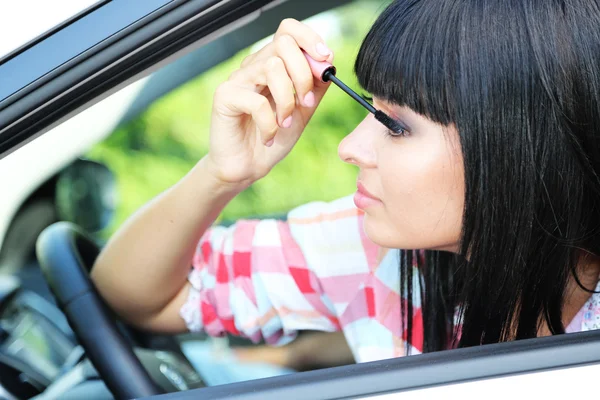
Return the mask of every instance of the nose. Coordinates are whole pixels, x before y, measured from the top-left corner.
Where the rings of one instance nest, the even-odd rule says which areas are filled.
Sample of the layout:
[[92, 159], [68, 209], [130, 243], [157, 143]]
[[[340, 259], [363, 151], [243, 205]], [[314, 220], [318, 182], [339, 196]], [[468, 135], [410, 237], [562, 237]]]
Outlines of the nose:
[[372, 168], [376, 166], [375, 139], [378, 133], [374, 131], [373, 123], [374, 119], [369, 115], [348, 135], [343, 139], [338, 148], [338, 155], [342, 161], [356, 165], [362, 168]]

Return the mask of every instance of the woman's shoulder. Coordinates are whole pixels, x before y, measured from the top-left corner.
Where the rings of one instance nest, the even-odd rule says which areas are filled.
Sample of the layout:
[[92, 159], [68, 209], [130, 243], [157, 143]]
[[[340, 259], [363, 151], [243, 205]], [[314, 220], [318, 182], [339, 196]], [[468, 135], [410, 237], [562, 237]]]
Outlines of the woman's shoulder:
[[295, 241], [300, 247], [308, 263], [319, 276], [336, 276], [368, 273], [375, 265], [379, 248], [364, 234], [363, 223], [364, 213], [355, 206], [351, 195], [328, 202], [312, 202], [296, 208], [288, 214], [288, 224], [290, 232]]
[[[596, 287], [588, 300], [584, 305], [578, 314], [581, 314], [581, 320], [579, 324], [572, 330], [576, 331], [580, 330], [582, 331], [595, 330], [600, 329], [600, 283], [599, 281]], [[573, 321], [577, 320], [577, 315], [576, 317]]]
[[368, 240], [364, 234], [363, 225], [363, 212], [354, 205], [351, 195], [330, 202], [318, 201], [311, 202], [298, 207], [289, 212], [287, 221], [292, 234], [299, 244], [308, 243], [332, 250], [336, 250], [338, 246], [345, 246], [358, 245]]

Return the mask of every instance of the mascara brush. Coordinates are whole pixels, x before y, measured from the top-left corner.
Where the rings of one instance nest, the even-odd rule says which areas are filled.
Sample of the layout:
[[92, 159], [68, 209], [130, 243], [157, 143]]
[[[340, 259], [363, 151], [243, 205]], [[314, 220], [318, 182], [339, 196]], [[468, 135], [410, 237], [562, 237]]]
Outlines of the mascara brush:
[[405, 128], [399, 123], [385, 113], [377, 109], [341, 81], [336, 75], [336, 68], [331, 64], [327, 62], [320, 62], [315, 60], [305, 52], [303, 52], [315, 77], [325, 83], [326, 82], [331, 81], [360, 104], [367, 110], [374, 115], [375, 119], [377, 120], [393, 132], [398, 133], [404, 132]]

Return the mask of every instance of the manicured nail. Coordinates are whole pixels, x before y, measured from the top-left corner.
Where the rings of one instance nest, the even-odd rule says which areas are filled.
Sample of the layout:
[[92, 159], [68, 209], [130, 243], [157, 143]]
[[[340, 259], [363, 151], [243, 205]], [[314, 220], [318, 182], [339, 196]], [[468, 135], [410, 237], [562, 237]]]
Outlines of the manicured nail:
[[330, 49], [324, 44], [322, 43], [318, 43], [316, 46], [316, 50], [320, 55], [325, 56], [325, 57], [330, 55], [332, 53]]
[[292, 125], [292, 116], [287, 117], [282, 123], [282, 127], [286, 128], [290, 128]]
[[274, 143], [274, 138], [265, 143], [266, 148], [267, 147], [271, 147]]
[[303, 102], [306, 107], [310, 108], [314, 107], [315, 103], [315, 96], [313, 92], [311, 91], [309, 91], [304, 98]]

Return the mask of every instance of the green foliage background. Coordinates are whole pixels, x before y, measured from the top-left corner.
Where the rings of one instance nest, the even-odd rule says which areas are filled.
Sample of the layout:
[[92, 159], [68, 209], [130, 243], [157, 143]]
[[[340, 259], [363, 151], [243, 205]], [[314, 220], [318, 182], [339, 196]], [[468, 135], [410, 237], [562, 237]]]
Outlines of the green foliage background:
[[[86, 157], [106, 163], [117, 176], [119, 192], [119, 201], [116, 217], [104, 234], [109, 235], [131, 214], [152, 198], [175, 183], [189, 171], [208, 150], [209, 127], [212, 96], [217, 86], [227, 78], [250, 52], [250, 47], [163, 97], [137, 118], [120, 127], [106, 140], [93, 148]], [[332, 200], [351, 193], [355, 190], [356, 168], [342, 162], [337, 155], [338, 143], [367, 115], [365, 110], [336, 87], [331, 87], [300, 140], [288, 157], [275, 167], [270, 174], [239, 195], [224, 209], [221, 218], [227, 220], [284, 213], [296, 206], [315, 200]], [[329, 12], [340, 24], [339, 34], [327, 38], [327, 45], [334, 50], [339, 77], [352, 87], [358, 89], [353, 70], [353, 64], [362, 39], [380, 11], [384, 1], [359, 1]]]

